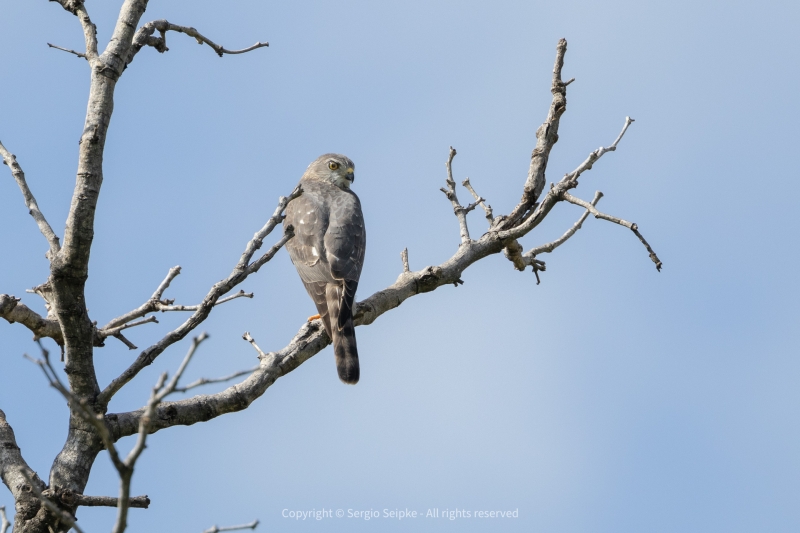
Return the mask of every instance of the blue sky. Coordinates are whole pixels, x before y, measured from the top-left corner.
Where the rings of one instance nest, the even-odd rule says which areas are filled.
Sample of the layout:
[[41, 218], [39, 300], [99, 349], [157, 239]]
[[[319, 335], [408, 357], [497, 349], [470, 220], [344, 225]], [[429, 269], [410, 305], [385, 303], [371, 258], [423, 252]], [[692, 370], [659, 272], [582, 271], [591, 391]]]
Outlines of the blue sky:
[[[628, 115], [636, 119], [615, 153], [607, 154], [582, 180], [576, 194], [588, 200], [601, 189], [601, 210], [636, 222], [665, 264], [658, 274], [637, 239], [624, 228], [590, 218], [575, 237], [549, 256], [540, 286], [530, 272], [518, 273], [503, 257], [490, 257], [464, 272], [465, 285], [419, 296], [357, 331], [363, 378], [355, 388], [337, 380], [330, 347], [275, 384], [250, 409], [203, 424], [156, 433], [140, 461], [132, 491], [151, 496], [151, 509], [131, 511], [131, 530], [195, 530], [261, 519], [260, 531], [429, 531], [694, 532], [796, 531], [800, 525], [800, 461], [798, 324], [796, 143], [800, 109], [800, 5], [793, 2], [425, 2], [216, 2], [152, 1], [145, 17], [191, 26], [230, 49], [268, 39], [270, 48], [222, 59], [184, 35], [168, 34], [168, 54], [143, 49], [117, 85], [87, 291], [91, 316], [101, 323], [141, 304], [174, 264], [184, 268], [167, 295], [190, 305], [231, 270], [246, 243], [317, 155], [335, 150], [353, 158], [368, 230], [367, 256], [358, 295], [361, 299], [393, 283], [401, 269], [399, 252], [408, 246], [412, 270], [445, 261], [458, 247], [458, 226], [441, 188], [448, 146], [456, 146], [455, 177], [467, 177], [498, 213], [507, 213], [518, 201], [536, 131], [546, 115], [556, 41], [567, 38], [568, 106], [548, 168], [548, 182], [575, 168], [591, 151], [614, 140]], [[88, 67], [82, 60], [46, 47], [47, 42], [79, 50], [83, 38], [77, 21], [52, 2], [3, 4], [0, 139], [17, 156], [43, 211], [60, 235], [68, 209], [88, 88]], [[209, 334], [186, 378], [220, 376], [255, 364], [254, 352], [239, 336], [249, 330], [265, 351], [283, 348], [313, 309], [284, 250], [242, 288], [257, 295], [221, 306], [203, 326]], [[66, 405], [22, 354], [36, 350], [26, 329], [1, 322], [0, 402], [28, 462], [45, 476], [66, 435]], [[23, 291], [47, 279], [46, 248], [8, 172], [0, 175], [0, 289], [41, 310], [37, 298]], [[281, 517], [282, 510], [516, 509], [518, 518], [294, 521]], [[111, 404], [114, 412], [141, 407], [159, 371], [174, 370], [189, 345], [186, 341], [162, 356]], [[526, 249], [556, 238], [581, 215], [576, 206], [560, 205], [523, 244]], [[136, 354], [111, 341], [95, 355], [103, 384], [123, 370]], [[118, 482], [106, 456], [98, 457], [87, 494], [115, 494]], [[120, 2], [89, 2], [101, 43], [107, 43]], [[128, 337], [141, 347], [156, 340], [182, 317], [160, 315], [161, 323], [133, 329]], [[83, 509], [78, 516], [85, 531], [109, 530], [114, 510]], [[481, 213], [472, 213], [469, 226], [476, 237], [486, 229]], [[0, 491], [0, 505], [13, 506], [9, 492]]]

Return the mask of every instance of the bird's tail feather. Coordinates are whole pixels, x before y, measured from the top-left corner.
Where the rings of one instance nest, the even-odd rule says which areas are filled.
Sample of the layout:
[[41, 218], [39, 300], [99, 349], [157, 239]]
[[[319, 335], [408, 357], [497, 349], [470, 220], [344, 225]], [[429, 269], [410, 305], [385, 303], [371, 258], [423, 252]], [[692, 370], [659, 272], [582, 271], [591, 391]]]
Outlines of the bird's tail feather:
[[354, 297], [358, 282], [351, 280], [345, 280], [340, 284], [327, 284], [327, 303], [330, 314], [330, 332], [333, 345], [337, 369], [340, 380], [348, 384], [355, 384], [359, 381], [360, 371], [354, 325], [352, 317], [353, 313]]
[[359, 381], [360, 370], [354, 326], [351, 318], [346, 322], [341, 330], [335, 327], [333, 329], [333, 343], [337, 370], [340, 380], [348, 384], [355, 384]]

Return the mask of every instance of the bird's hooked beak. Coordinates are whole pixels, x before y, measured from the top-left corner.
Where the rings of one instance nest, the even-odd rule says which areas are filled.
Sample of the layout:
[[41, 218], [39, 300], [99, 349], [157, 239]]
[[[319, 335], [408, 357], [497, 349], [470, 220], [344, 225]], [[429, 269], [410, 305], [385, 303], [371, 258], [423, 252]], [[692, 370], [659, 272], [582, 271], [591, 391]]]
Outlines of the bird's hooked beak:
[[346, 173], [345, 176], [351, 183], [354, 182], [354, 168], [351, 167], [346, 169]]

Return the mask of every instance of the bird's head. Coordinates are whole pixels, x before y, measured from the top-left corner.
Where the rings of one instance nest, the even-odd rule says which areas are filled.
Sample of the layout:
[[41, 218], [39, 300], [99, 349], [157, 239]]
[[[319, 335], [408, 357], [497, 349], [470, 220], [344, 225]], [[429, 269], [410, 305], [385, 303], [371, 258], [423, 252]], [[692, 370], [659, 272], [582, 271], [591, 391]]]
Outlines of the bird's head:
[[350, 186], [354, 180], [354, 163], [346, 156], [339, 154], [328, 153], [321, 156], [311, 163], [305, 173], [305, 177], [308, 177], [328, 182], [346, 190], [350, 188]]

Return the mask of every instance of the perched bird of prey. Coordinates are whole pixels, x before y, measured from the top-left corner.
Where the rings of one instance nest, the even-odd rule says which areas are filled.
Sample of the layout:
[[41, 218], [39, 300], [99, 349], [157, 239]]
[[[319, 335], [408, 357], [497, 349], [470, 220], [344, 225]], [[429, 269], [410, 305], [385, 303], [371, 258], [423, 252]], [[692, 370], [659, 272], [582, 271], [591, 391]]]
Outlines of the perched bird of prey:
[[359, 380], [359, 364], [353, 320], [355, 296], [363, 264], [366, 242], [365, 226], [359, 199], [349, 188], [354, 180], [354, 163], [342, 154], [324, 154], [310, 164], [300, 180], [303, 191], [302, 195], [290, 202], [286, 210], [284, 226], [293, 225], [295, 236], [285, 245], [305, 287], [315, 304], [320, 317], [333, 344], [339, 378], [345, 383], [354, 384]]

